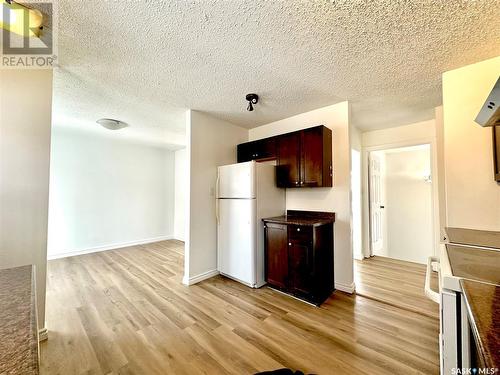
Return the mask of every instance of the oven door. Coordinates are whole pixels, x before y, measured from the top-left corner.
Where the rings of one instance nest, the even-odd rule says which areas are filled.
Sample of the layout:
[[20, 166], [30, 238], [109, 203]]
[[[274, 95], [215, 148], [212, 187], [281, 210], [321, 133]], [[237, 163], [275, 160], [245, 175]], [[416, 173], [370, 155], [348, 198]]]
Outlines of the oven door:
[[453, 374], [452, 369], [469, 369], [471, 365], [470, 327], [464, 298], [462, 293], [445, 289], [441, 289], [440, 319], [440, 337], [439, 341], [440, 345], [441, 374]]

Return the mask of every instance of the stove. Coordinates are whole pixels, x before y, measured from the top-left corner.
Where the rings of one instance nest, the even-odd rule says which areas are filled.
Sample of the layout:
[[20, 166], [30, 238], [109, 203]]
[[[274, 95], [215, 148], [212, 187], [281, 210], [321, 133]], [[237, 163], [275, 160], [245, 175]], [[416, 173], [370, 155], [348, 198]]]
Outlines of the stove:
[[429, 274], [432, 263], [438, 263], [439, 277], [439, 293], [430, 290], [426, 281], [426, 294], [433, 300], [440, 304], [440, 348], [441, 374], [460, 374], [471, 368], [473, 354], [471, 350], [471, 330], [465, 301], [460, 280], [465, 279], [493, 285], [500, 285], [500, 232], [494, 232], [455, 228], [447, 228], [447, 243], [441, 245], [439, 258], [430, 258], [428, 265], [428, 274], [426, 278], [430, 278]]

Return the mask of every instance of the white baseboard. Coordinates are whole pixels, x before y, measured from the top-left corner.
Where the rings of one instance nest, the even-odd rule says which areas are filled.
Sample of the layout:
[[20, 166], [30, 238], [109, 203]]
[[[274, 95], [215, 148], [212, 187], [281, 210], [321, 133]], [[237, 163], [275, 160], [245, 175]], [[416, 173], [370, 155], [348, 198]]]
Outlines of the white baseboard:
[[81, 250], [75, 250], [62, 253], [52, 254], [48, 254], [47, 258], [50, 260], [68, 257], [86, 254], [103, 251], [116, 249], [138, 245], [174, 239], [174, 235], [165, 235], [167, 236], [162, 236], [146, 239], [121, 243], [115, 243], [115, 244], [99, 246]]
[[188, 285], [192, 285], [215, 276], [219, 274], [219, 270], [211, 270], [206, 272], [205, 272], [195, 276], [191, 277], [188, 278], [186, 274], [183, 278], [183, 284]]
[[353, 254], [353, 258], [356, 260], [362, 260], [364, 259], [364, 255], [361, 253], [359, 254]]
[[350, 284], [345, 284], [336, 282], [335, 285], [335, 289], [337, 290], [351, 294], [353, 294], [355, 290], [355, 283], [353, 282]]

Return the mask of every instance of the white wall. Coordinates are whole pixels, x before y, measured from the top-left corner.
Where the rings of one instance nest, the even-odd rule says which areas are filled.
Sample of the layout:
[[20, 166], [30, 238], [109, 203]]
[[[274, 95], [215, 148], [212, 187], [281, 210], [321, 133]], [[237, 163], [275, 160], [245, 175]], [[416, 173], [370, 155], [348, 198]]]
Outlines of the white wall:
[[352, 239], [353, 255], [354, 259], [363, 259], [362, 242], [362, 221], [361, 188], [361, 152], [353, 148], [351, 151], [351, 205], [352, 217], [351, 221], [352, 233]]
[[434, 241], [433, 252], [437, 255], [440, 237], [439, 194], [439, 187], [443, 182], [439, 179], [438, 168], [438, 146], [436, 138], [436, 130], [435, 119], [402, 126], [366, 132], [362, 134], [363, 156], [362, 154], [363, 214], [363, 252], [366, 257], [370, 252], [369, 220], [368, 209], [369, 205], [368, 186], [368, 161], [369, 153], [373, 151], [424, 144], [430, 144], [431, 150], [432, 195], [433, 199], [433, 208], [431, 218], [433, 225], [433, 235]]
[[351, 292], [354, 288], [353, 277], [353, 263], [351, 229], [350, 184], [350, 165], [351, 151], [349, 135], [349, 109], [348, 102], [344, 102], [322, 108], [268, 124], [249, 130], [249, 140], [256, 140], [318, 125], [324, 125], [332, 129], [333, 147], [334, 188], [312, 188], [286, 189], [286, 208], [291, 209], [335, 212], [336, 216], [334, 240], [335, 246], [335, 276], [337, 289]]
[[52, 93], [52, 70], [0, 70], [0, 77], [0, 269], [32, 264], [36, 264], [37, 300], [39, 328], [43, 329], [45, 321], [46, 262], [48, 201], [49, 189], [49, 163]]
[[385, 223], [386, 227], [383, 250], [374, 254], [407, 261], [422, 263], [426, 263], [428, 257], [433, 255], [433, 245], [432, 206], [432, 185], [424, 180], [424, 176], [430, 175], [431, 162], [429, 145], [410, 147], [376, 152], [382, 153], [385, 167], [382, 178], [385, 192], [384, 207]]
[[186, 155], [186, 148], [175, 151], [175, 202], [174, 225], [174, 238], [181, 241], [185, 241], [186, 213], [186, 201], [188, 188], [187, 183], [188, 182], [187, 175], [189, 171]]
[[435, 110], [436, 153], [437, 167], [437, 175], [439, 183], [438, 188], [439, 223], [440, 231], [440, 242], [444, 242], [445, 236], [445, 229], [447, 225], [446, 220], [446, 191], [444, 151], [444, 130], [443, 107], [439, 105]]
[[483, 128], [474, 122], [476, 116], [500, 74], [500, 56], [482, 62], [444, 73], [443, 78], [444, 151], [446, 182], [447, 218], [447, 226], [487, 230], [500, 231], [500, 186], [494, 181], [492, 139], [492, 128]]
[[370, 131], [362, 133], [362, 144], [364, 148], [379, 146], [393, 146], [398, 147], [403, 143], [424, 143], [431, 139], [435, 138], [435, 119], [391, 128]]
[[189, 178], [189, 195], [188, 210], [189, 214], [186, 219], [188, 223], [186, 237], [185, 275], [183, 280], [184, 284], [192, 284], [217, 273], [216, 228], [215, 205], [215, 186], [218, 166], [236, 163], [236, 145], [248, 141], [248, 130], [210, 116], [207, 114], [190, 110], [187, 115], [187, 157], [190, 168]]
[[350, 129], [351, 159], [351, 223], [352, 239], [353, 257], [356, 259], [363, 259], [362, 217], [362, 165], [361, 161], [362, 143], [362, 132], [351, 124]]
[[174, 223], [174, 152], [158, 146], [105, 137], [69, 127], [58, 126], [53, 128], [52, 135], [48, 258], [53, 258], [159, 240], [173, 237]]

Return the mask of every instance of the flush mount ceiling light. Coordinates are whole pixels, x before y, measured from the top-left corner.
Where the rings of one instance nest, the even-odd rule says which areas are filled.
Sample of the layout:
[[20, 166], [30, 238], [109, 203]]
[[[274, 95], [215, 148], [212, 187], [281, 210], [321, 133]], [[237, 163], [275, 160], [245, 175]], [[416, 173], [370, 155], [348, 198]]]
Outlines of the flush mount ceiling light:
[[128, 124], [124, 122], [118, 120], [112, 119], [103, 118], [96, 121], [99, 124], [105, 128], [111, 130], [118, 130], [124, 128], [128, 126]]
[[249, 102], [247, 108], [248, 111], [252, 111], [254, 110], [253, 105], [258, 103], [259, 98], [257, 94], [251, 93], [246, 95], [246, 100]]
[[42, 25], [44, 16], [39, 10], [30, 8], [10, 0], [0, 0], [0, 27], [7, 31], [26, 37], [39, 37], [43, 28]]

